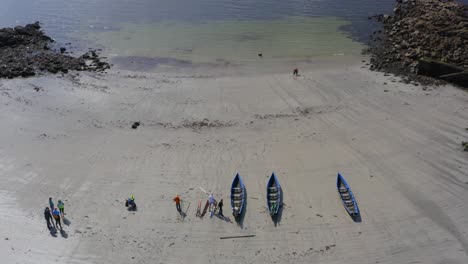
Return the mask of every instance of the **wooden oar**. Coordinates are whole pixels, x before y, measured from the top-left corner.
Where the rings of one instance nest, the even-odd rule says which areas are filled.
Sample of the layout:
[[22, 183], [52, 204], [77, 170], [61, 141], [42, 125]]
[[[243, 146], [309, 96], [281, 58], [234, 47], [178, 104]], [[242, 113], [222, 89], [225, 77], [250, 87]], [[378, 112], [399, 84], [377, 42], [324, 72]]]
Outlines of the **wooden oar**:
[[255, 235], [242, 235], [238, 236], [234, 236], [220, 237], [220, 239], [227, 239], [240, 238], [255, 237]]

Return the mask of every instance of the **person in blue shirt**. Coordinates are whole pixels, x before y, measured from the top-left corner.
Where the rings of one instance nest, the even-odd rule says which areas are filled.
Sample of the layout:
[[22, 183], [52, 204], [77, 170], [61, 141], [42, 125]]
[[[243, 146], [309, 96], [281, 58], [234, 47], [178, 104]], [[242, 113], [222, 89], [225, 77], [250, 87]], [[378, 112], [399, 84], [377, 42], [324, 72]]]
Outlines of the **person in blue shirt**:
[[211, 193], [208, 198], [210, 210], [211, 211], [214, 206], [216, 206], [215, 204], [216, 202], [212, 193]]
[[52, 213], [53, 217], [55, 220], [56, 227], [60, 226], [60, 229], [62, 229], [62, 227], [60, 219], [60, 211], [56, 208], [55, 207]]

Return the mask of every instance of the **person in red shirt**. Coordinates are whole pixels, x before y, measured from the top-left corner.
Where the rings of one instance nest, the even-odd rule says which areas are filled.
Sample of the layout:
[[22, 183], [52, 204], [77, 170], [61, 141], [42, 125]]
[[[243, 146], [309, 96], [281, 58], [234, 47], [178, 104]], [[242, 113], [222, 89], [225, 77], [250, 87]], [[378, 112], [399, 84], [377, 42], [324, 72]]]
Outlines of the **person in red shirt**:
[[179, 213], [181, 213], [181, 207], [180, 205], [181, 199], [179, 195], [175, 195], [177, 196], [172, 200], [174, 200], [176, 204], [176, 208]]

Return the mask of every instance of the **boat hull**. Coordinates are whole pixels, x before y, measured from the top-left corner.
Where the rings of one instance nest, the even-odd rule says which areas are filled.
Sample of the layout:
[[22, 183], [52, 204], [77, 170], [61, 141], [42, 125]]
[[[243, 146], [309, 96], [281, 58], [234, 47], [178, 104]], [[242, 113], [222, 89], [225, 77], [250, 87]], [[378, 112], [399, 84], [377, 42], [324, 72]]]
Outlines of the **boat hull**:
[[233, 180], [231, 187], [231, 207], [233, 215], [236, 219], [237, 219], [242, 216], [243, 213], [245, 209], [246, 195], [246, 193], [245, 186], [241, 177], [238, 173], [236, 175]]
[[337, 178], [337, 190], [343, 205], [350, 216], [354, 219], [360, 217], [360, 212], [354, 195], [350, 187], [344, 178], [340, 173], [338, 173]]
[[280, 208], [282, 205], [282, 191], [281, 186], [274, 172], [272, 174], [267, 182], [266, 188], [266, 192], [267, 208], [269, 212], [272, 217], [278, 215]]

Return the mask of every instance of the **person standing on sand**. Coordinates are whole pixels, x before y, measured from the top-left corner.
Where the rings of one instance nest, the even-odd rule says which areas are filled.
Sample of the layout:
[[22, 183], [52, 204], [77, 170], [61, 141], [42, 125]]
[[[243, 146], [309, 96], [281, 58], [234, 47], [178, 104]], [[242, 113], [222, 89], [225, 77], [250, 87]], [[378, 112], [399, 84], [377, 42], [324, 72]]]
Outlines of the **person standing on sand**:
[[293, 71], [293, 75], [298, 76], [299, 74], [298, 75], [298, 70], [296, 67]]
[[51, 229], [53, 226], [52, 217], [49, 207], [46, 207], [44, 212], [44, 216], [46, 220], [48, 229]]
[[49, 204], [50, 208], [49, 206], [50, 210], [54, 210], [55, 206], [54, 208], [54, 204], [52, 200], [52, 197], [49, 197]]
[[218, 209], [219, 207], [218, 212], [219, 216], [223, 217], [224, 218], [222, 207], [223, 207], [223, 200], [222, 198], [218, 204]]
[[60, 200], [58, 200], [58, 204], [57, 205], [59, 209], [60, 213], [63, 219], [64, 217], [64, 203]]
[[54, 220], [55, 218], [55, 223], [56, 227], [60, 226], [60, 229], [62, 229], [60, 217], [60, 213], [58, 209], [56, 208], [55, 208], [52, 213]]
[[209, 206], [209, 210], [211, 213], [213, 209], [214, 211], [214, 207], [217, 205], [215, 205], [215, 201], [214, 197], [212, 193], [211, 192], [208, 198]]
[[176, 203], [176, 208], [179, 213], [181, 213], [181, 207], [180, 202], [181, 204], [181, 200], [179, 195], [175, 195], [177, 196], [172, 200]]

